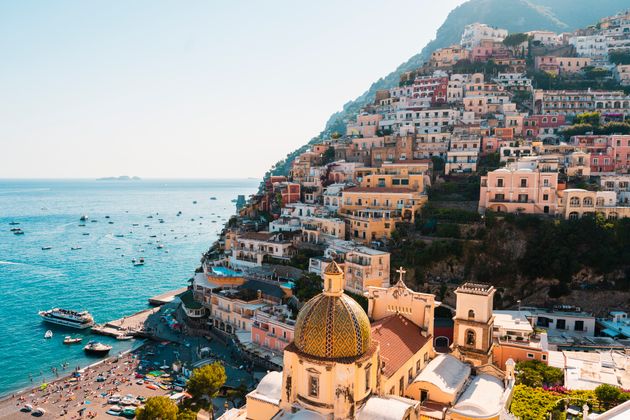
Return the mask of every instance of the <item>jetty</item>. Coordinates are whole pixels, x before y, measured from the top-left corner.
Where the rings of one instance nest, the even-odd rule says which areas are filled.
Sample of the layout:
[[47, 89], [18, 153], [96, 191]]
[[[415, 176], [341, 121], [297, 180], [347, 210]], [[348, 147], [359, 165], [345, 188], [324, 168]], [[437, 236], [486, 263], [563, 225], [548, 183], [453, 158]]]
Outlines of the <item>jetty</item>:
[[153, 306], [161, 306], [165, 304], [169, 303], [178, 295], [184, 292], [189, 288], [183, 287], [173, 291], [166, 292], [162, 294], [149, 298], [149, 304]]
[[116, 338], [129, 335], [136, 336], [141, 335], [144, 331], [145, 323], [148, 317], [158, 311], [160, 308], [150, 308], [125, 317], [92, 327], [92, 332], [98, 334]]

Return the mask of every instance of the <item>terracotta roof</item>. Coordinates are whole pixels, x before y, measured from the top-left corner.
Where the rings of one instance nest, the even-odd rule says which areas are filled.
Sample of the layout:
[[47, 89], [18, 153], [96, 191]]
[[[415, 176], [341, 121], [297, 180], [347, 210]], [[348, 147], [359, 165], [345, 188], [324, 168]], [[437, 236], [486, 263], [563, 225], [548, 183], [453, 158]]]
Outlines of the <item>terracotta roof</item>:
[[425, 337], [421, 335], [422, 329], [401, 315], [396, 314], [372, 323], [372, 339], [379, 342], [381, 358], [385, 363], [383, 373], [386, 377], [390, 377], [428, 342], [433, 338], [430, 336]]
[[352, 193], [357, 192], [362, 193], [360, 192], [373, 193], [398, 193], [405, 194], [418, 192], [411, 188], [407, 188], [399, 187], [401, 188], [385, 187], [353, 187], [351, 188], [347, 188], [343, 191]]

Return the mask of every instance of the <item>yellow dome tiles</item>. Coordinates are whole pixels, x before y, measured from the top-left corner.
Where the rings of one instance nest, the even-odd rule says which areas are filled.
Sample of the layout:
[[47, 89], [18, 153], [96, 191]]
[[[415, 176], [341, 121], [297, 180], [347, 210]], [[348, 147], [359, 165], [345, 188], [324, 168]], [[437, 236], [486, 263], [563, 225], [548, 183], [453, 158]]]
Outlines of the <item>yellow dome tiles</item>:
[[334, 359], [360, 356], [369, 349], [371, 342], [371, 331], [368, 317], [358, 303], [346, 295], [334, 296], [320, 294], [306, 303], [299, 313], [296, 323], [294, 341], [297, 348], [305, 354], [317, 357]]

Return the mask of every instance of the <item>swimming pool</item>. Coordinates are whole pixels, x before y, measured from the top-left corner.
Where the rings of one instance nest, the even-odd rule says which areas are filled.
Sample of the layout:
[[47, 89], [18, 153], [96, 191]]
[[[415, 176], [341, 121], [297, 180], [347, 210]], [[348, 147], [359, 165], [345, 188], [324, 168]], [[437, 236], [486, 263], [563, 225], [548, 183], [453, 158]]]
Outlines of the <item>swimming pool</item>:
[[243, 274], [240, 272], [238, 272], [225, 267], [212, 267], [212, 272], [216, 275], [218, 276], [233, 277], [241, 276]]

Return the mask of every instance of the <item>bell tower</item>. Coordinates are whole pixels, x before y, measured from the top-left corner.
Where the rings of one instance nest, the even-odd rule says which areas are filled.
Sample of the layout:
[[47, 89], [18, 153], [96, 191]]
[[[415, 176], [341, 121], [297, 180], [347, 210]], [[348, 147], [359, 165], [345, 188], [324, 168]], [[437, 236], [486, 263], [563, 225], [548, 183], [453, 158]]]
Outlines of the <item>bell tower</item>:
[[323, 277], [324, 285], [323, 294], [329, 296], [342, 296], [344, 289], [344, 275], [343, 271], [339, 265], [333, 260], [325, 268]]
[[453, 355], [476, 366], [487, 364], [492, 362], [493, 337], [492, 336], [494, 319], [493, 310], [493, 297], [496, 290], [493, 286], [473, 283], [466, 283], [455, 289], [456, 299], [456, 313], [454, 318]]

